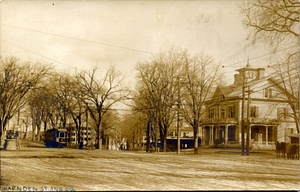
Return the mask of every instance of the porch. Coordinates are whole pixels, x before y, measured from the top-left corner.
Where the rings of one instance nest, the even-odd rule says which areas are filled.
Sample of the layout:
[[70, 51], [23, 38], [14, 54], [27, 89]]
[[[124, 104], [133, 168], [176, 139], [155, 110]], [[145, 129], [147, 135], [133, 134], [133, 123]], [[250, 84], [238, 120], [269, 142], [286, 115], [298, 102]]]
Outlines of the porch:
[[250, 140], [251, 138], [250, 147], [253, 149], [274, 149], [276, 148], [275, 143], [277, 140], [277, 126], [275, 125], [259, 125], [253, 124], [249, 126], [251, 127], [250, 131]]
[[[238, 124], [229, 124], [225, 125], [221, 124], [219, 125], [207, 125], [202, 128], [202, 146], [213, 147], [220, 147], [237, 148], [241, 148], [241, 134], [238, 128]], [[275, 143], [277, 140], [277, 125], [250, 124], [250, 149], [271, 150], [275, 149]], [[246, 145], [247, 134], [245, 132], [245, 143]], [[246, 126], [245, 129], [246, 132]]]
[[210, 146], [221, 145], [225, 146], [227, 145], [238, 144], [238, 132], [237, 125], [227, 124], [221, 124], [219, 125], [207, 125], [202, 128], [202, 145], [205, 146]]

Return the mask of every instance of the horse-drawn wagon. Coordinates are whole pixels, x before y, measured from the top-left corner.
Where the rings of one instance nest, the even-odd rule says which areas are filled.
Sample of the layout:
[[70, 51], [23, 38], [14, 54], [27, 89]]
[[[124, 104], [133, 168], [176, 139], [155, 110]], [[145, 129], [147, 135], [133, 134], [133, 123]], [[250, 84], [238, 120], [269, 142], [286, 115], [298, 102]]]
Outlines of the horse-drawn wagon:
[[285, 153], [288, 159], [299, 159], [299, 135], [295, 134], [292, 135], [290, 135], [290, 137], [291, 143], [279, 142], [277, 140], [276, 145], [276, 151], [277, 157], [285, 157]]

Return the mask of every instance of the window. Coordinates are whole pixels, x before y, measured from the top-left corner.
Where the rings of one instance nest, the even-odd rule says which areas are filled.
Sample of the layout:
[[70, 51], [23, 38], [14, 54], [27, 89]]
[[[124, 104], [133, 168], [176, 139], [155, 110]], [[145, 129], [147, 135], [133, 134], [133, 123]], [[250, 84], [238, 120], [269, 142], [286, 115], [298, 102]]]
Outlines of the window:
[[294, 133], [294, 129], [292, 128], [288, 128], [288, 134], [293, 134]]
[[246, 76], [246, 78], [250, 78], [250, 71], [247, 71], [246, 74], [245, 78]]
[[287, 109], [283, 107], [278, 107], [277, 110], [277, 119], [286, 119], [287, 117]]
[[231, 105], [233, 106], [229, 106], [228, 109], [228, 118], [235, 118], [235, 106]]
[[209, 115], [208, 113], [209, 117], [208, 115], [209, 118], [214, 118], [215, 116], [215, 108], [213, 107], [209, 109]]
[[221, 114], [221, 119], [224, 119], [226, 117], [225, 114], [225, 107], [221, 107], [221, 112], [220, 116]]
[[271, 88], [267, 88], [265, 89], [264, 90], [264, 94], [265, 98], [272, 98], [272, 89]]
[[173, 137], [173, 132], [168, 132], [168, 136], [171, 137]]
[[250, 117], [258, 117], [258, 107], [256, 106], [251, 106], [250, 109]]

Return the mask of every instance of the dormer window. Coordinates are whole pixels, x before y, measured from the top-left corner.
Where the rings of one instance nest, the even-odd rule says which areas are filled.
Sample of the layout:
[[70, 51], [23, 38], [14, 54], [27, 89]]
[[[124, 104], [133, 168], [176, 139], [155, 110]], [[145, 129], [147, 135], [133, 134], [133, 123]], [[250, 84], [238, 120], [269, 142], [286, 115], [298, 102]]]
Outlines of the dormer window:
[[271, 88], [267, 88], [265, 89], [264, 90], [264, 97], [267, 98], [272, 98], [272, 89]]

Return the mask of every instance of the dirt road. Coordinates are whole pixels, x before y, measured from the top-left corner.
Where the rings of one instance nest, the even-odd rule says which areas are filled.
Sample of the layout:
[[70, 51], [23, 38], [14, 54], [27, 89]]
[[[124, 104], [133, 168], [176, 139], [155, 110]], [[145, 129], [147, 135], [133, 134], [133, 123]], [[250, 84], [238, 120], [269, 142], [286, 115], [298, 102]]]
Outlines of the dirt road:
[[119, 151], [110, 151], [67, 149], [59, 149], [37, 148], [30, 147], [15, 151], [1, 151], [1, 176], [2, 190], [9, 190], [13, 187], [23, 190], [47, 190], [51, 189], [54, 190], [114, 190], [275, 190], [279, 189], [284, 190], [294, 190], [299, 189], [300, 173], [299, 161], [280, 158], [276, 158], [275, 152], [253, 152], [248, 156], [241, 156], [238, 150], [206, 149], [201, 149], [199, 155], [193, 155], [189, 152], [179, 155], [175, 153], [154, 153]]

